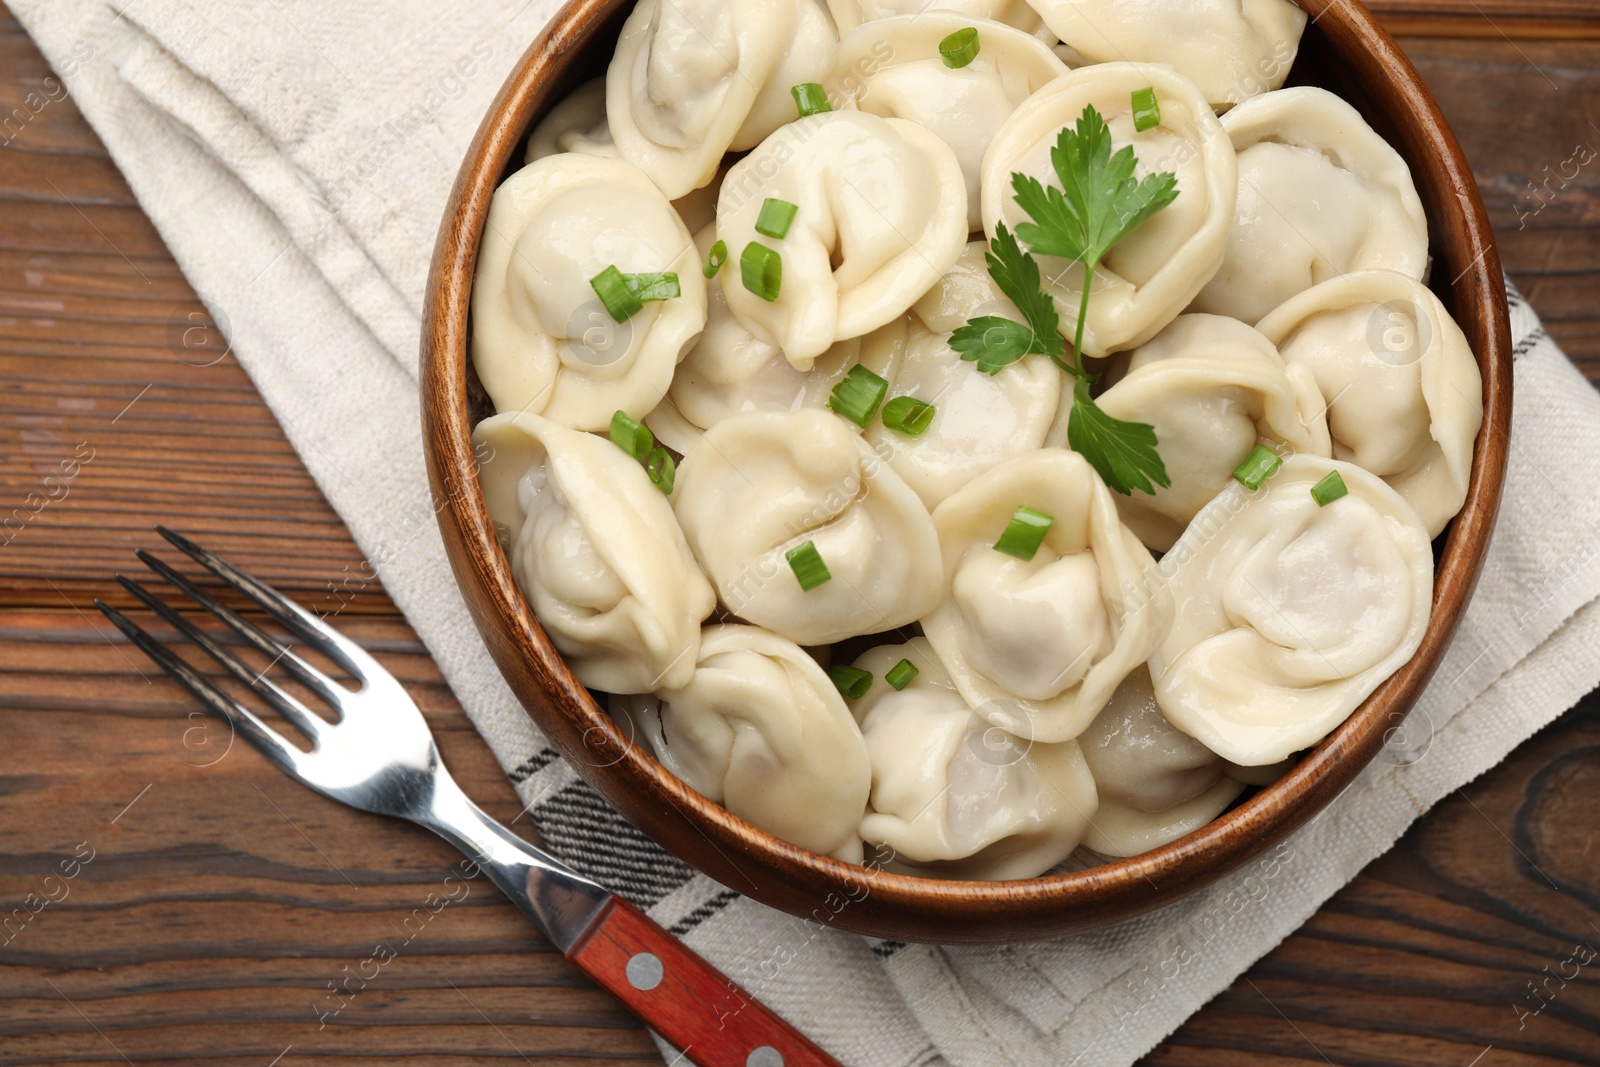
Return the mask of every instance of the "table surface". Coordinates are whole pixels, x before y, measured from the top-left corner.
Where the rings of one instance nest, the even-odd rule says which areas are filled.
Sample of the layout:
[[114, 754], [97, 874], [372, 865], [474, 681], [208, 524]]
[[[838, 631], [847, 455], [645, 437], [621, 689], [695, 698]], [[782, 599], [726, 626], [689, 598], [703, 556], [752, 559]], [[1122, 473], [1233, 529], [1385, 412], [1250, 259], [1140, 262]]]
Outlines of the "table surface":
[[[48, 500], [0, 549], [0, 1064], [221, 1062], [289, 1065], [312, 1061], [461, 1064], [510, 1059], [594, 1066], [656, 1059], [648, 1036], [614, 1000], [591, 985], [481, 880], [448, 908], [430, 910], [457, 856], [426, 832], [338, 807], [288, 780], [210, 721], [99, 618], [91, 598], [113, 598], [110, 571], [131, 568], [155, 521], [182, 529], [341, 623], [416, 694], [458, 779], [495, 817], [517, 820], [519, 802], [416, 639], [362, 561], [104, 150], [20, 27], [0, 5], [0, 158], [0, 508]], [[1591, 966], [1571, 975], [1575, 947], [1600, 941], [1600, 694], [1591, 696], [1489, 774], [1427, 812], [1400, 842], [1148, 1056], [1148, 1065], [1334, 1064], [1417, 1065], [1600, 1064], [1600, 985]], [[1600, 145], [1600, 5], [1593, 0], [1391, 0], [1378, 6], [1432, 87], [1474, 164], [1509, 271], [1589, 378], [1600, 381], [1600, 183], [1592, 166], [1565, 180], [1579, 147]], [[403, 950], [370, 977], [373, 945], [399, 938]]]

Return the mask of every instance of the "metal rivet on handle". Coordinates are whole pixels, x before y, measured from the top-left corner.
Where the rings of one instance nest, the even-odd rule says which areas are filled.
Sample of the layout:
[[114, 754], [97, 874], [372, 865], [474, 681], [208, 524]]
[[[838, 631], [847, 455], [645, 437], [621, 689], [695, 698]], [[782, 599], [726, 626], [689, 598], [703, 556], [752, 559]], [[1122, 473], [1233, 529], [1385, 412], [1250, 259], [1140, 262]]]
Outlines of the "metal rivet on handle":
[[782, 1054], [772, 1046], [763, 1046], [755, 1049], [747, 1056], [746, 1067], [783, 1067], [784, 1061]]
[[[662, 981], [664, 974], [663, 964], [657, 956], [646, 951], [634, 955], [628, 960], [625, 973], [630, 985], [641, 991], [648, 991], [657, 987]], [[781, 1058], [777, 1063], [781, 1065]]]

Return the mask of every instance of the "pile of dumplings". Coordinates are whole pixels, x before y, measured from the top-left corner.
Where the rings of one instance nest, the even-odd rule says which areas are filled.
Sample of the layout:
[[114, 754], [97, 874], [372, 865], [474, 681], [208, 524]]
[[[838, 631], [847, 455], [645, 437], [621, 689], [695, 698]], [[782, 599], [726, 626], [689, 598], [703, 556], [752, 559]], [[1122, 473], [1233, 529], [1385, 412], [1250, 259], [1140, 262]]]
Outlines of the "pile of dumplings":
[[[1464, 503], [1481, 413], [1481, 377], [1465, 336], [1427, 286], [1428, 226], [1407, 164], [1346, 102], [1316, 87], [1283, 88], [1307, 18], [1290, 0], [638, 0], [604, 78], [577, 88], [530, 134], [526, 164], [499, 187], [488, 215], [472, 299], [472, 363], [496, 413], [476, 427], [482, 487], [517, 583], [564, 661], [666, 769], [734, 814], [801, 847], [849, 861], [889, 856], [892, 869], [932, 877], [1010, 880], [1150, 850], [1197, 830], [1326, 736], [1418, 648], [1430, 615], [1435, 539]], [[1120, 496], [1066, 442], [1073, 381], [1046, 356], [1030, 356], [991, 376], [950, 348], [951, 331], [980, 315], [1020, 316], [984, 267], [997, 226], [1027, 221], [1011, 195], [1014, 172], [1057, 185], [1049, 149], [1091, 104], [1145, 174], [1175, 173], [1178, 198], [1112, 249], [1095, 272], [1082, 343], [1105, 413], [1154, 427], [1171, 486]], [[857, 367], [934, 409], [922, 433], [841, 418], [829, 398]], [[617, 322], [590, 281], [611, 267], [627, 275], [676, 274], [679, 290]], [[1041, 255], [1044, 282], [1069, 342], [1076, 328], [1084, 271]], [[671, 453], [672, 485], [609, 436], [619, 412]], [[995, 548], [1021, 507], [1051, 519], [1031, 559]], [[764, 294], [741, 274], [740, 254], [755, 241], [781, 256], [781, 286]], [[1263, 445], [1283, 463], [1254, 489], [1234, 472]], [[975, 28], [978, 52], [962, 67], [944, 61], [940, 42]], [[821, 85], [832, 107], [802, 117], [794, 88]], [[781, 239], [761, 221], [769, 199], [796, 208]], [[1132, 96], [1151, 88], [1160, 124], [1135, 123]], [[793, 557], [808, 544], [828, 580], [805, 581]], [[1337, 472], [1344, 495], [1317, 492]]]

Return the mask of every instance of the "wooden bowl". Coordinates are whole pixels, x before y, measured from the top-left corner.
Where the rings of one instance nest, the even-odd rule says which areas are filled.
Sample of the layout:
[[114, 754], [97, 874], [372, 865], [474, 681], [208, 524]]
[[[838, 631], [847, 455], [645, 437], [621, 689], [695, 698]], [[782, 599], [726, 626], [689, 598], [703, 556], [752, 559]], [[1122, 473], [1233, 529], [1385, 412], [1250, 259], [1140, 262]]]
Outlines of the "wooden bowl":
[[[833, 927], [900, 940], [981, 943], [1049, 938], [1112, 923], [1166, 905], [1240, 867], [1321, 811], [1372, 759], [1415, 700], [1443, 653], [1471, 594], [1494, 524], [1506, 463], [1511, 412], [1511, 351], [1500, 262], [1475, 181], [1455, 138], [1413, 66], [1363, 6], [1350, 0], [1299, 0], [1311, 16], [1292, 81], [1324, 86], [1348, 100], [1408, 160], [1426, 208], [1433, 251], [1432, 287], [1461, 324], [1482, 369], [1484, 412], [1466, 504], [1441, 541], [1431, 621], [1418, 653], [1287, 775], [1189, 836], [1143, 855], [1076, 872], [1008, 882], [939, 881], [864, 870], [793, 846], [731, 815], [687, 787], [631, 742], [573, 677], [529, 610], [501, 550], [479, 489], [470, 431], [485, 411], [469, 386], [469, 303], [479, 245], [493, 190], [521, 161], [526, 132], [575, 85], [604, 71], [630, 0], [573, 0], [557, 15], [520, 61], [494, 102], [468, 152], [444, 216], [431, 271], [421, 353], [424, 442], [440, 527], [457, 578], [494, 660], [534, 721], [583, 778], [638, 827], [683, 860], [739, 892], [796, 915], [830, 914]], [[827, 905], [831, 893], [852, 902], [841, 910]]]

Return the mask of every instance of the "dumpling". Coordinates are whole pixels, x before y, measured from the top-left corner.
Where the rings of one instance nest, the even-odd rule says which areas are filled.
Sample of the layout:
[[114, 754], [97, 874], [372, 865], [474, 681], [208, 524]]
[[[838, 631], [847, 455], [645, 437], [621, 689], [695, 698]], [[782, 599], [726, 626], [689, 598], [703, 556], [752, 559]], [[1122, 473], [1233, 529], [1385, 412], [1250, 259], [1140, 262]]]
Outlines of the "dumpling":
[[1066, 45], [1092, 63], [1127, 61], [1168, 64], [1197, 85], [1210, 104], [1220, 110], [1258, 93], [1281, 86], [1294, 61], [1308, 16], [1289, 0], [1089, 0], [1031, 0], [1049, 27]]
[[1227, 764], [1199, 742], [1176, 728], [1167, 720], [1156, 703], [1148, 670], [1141, 666], [1128, 676], [1078, 742], [1097, 786], [1100, 803], [1083, 844], [1102, 855], [1120, 857], [1136, 855], [1169, 843], [1211, 822], [1244, 790], [1244, 784], [1226, 776]]
[[[925, 640], [916, 638], [908, 644], [876, 647], [854, 664], [875, 676], [871, 687], [852, 709], [860, 720], [872, 769], [872, 798], [859, 830], [865, 841], [893, 849], [896, 869], [909, 873], [964, 879], [1019, 879], [1040, 876], [1066, 858], [1082, 840], [1097, 812], [1096, 787], [1077, 742], [1046, 743], [1025, 741], [993, 727], [971, 711]], [[900, 692], [888, 685], [884, 675], [902, 659], [909, 660], [919, 672]]]
[[794, 84], [822, 81], [833, 67], [838, 42], [826, 11], [810, 0], [640, 0], [625, 23], [606, 77], [606, 112], [619, 154], [649, 174], [671, 200], [709, 182], [727, 151], [749, 149], [797, 114], [790, 90]]
[[[995, 137], [982, 165], [982, 216], [985, 233], [993, 240], [999, 221], [1012, 230], [1027, 217], [1013, 197], [1012, 173], [1026, 173], [1049, 185], [1061, 185], [1049, 158], [1062, 129], [1076, 124], [1086, 105], [1093, 105], [1109, 126], [1117, 150], [1131, 144], [1137, 159], [1135, 178], [1169, 171], [1177, 176], [1178, 197], [1117, 244], [1103, 259], [1093, 282], [1084, 342], [1084, 353], [1097, 357], [1140, 345], [1176, 317], [1205, 285], [1222, 262], [1233, 220], [1237, 184], [1236, 155], [1220, 123], [1194, 85], [1165, 67], [1127, 63], [1106, 63], [1069, 72], [1038, 91], [1017, 109]], [[1083, 265], [1038, 255], [1046, 287], [1057, 305], [1061, 332], [1070, 339], [1075, 331], [1083, 289]], [[1161, 124], [1141, 132], [1134, 129], [1132, 93], [1153, 86], [1161, 114]]]
[[[807, 409], [795, 412], [757, 412], [728, 418], [709, 429], [678, 468], [674, 506], [690, 545], [730, 612], [807, 647], [904, 626], [933, 610], [941, 594], [939, 546], [929, 514], [912, 491], [840, 417], [828, 410]], [[810, 542], [831, 578], [805, 591], [785, 554]]]
[[[864, 335], [904, 314], [955, 262], [966, 243], [966, 193], [960, 166], [950, 148], [933, 133], [913, 122], [850, 111], [817, 114], [786, 125], [730, 169], [718, 200], [717, 231], [730, 250], [724, 293], [733, 316], [754, 336], [781, 349], [792, 364], [802, 371], [837, 342]], [[757, 242], [781, 257], [781, 287], [770, 302], [741, 282], [741, 257]], [[784, 239], [761, 235], [755, 228], [767, 198], [783, 200], [798, 207]]]
[[579, 87], [550, 111], [533, 130], [526, 149], [525, 162], [532, 163], [542, 158], [567, 152], [612, 157], [618, 155], [606, 118], [605, 95], [605, 79], [597, 78]]
[[1167, 551], [1198, 512], [1224, 488], [1234, 471], [1259, 442], [1275, 450], [1328, 455], [1327, 431], [1323, 423], [1323, 400], [1309, 376], [1300, 374], [1298, 390], [1273, 345], [1255, 329], [1239, 321], [1218, 316], [1191, 314], [1181, 316], [1154, 338], [1131, 353], [1127, 374], [1102, 394], [1098, 404], [1111, 417], [1153, 425], [1172, 486], [1117, 499], [1123, 520], [1150, 549]]
[[[638, 419], [654, 408], [666, 391], [678, 359], [705, 326], [705, 282], [691, 237], [672, 207], [645, 175], [622, 159], [565, 153], [538, 160], [513, 174], [496, 191], [488, 215], [472, 294], [473, 364], [498, 413], [527, 411], [582, 430], [603, 430], [619, 408]], [[651, 302], [621, 325], [612, 320], [590, 282], [610, 265], [627, 274], [676, 272], [682, 293], [678, 298]]]
[[1045, 356], [1020, 361], [999, 375], [985, 374], [949, 346], [950, 332], [973, 317], [996, 314], [1020, 319], [1020, 314], [994, 285], [984, 266], [984, 241], [971, 242], [954, 269], [915, 305], [917, 322], [892, 381], [891, 396], [910, 396], [935, 405], [933, 419], [921, 435], [907, 436], [875, 420], [866, 431], [867, 440], [931, 509], [979, 475], [1007, 459], [1042, 448], [1068, 387], [1062, 371]]
[[[1274, 763], [1323, 739], [1419, 648], [1431, 610], [1433, 559], [1427, 531], [1409, 505], [1381, 479], [1351, 464], [1310, 456], [1291, 456], [1259, 491], [1232, 484], [1204, 509], [1162, 562], [1178, 607], [1175, 624], [1149, 662], [1157, 700], [1169, 721], [1228, 760], [1248, 767]], [[1349, 494], [1320, 507], [1310, 490], [1333, 471], [1340, 475]]]
[[[708, 317], [705, 331], [677, 369], [668, 396], [685, 421], [701, 432], [734, 415], [759, 410], [785, 411], [824, 407], [835, 385], [858, 363], [889, 381], [895, 380], [906, 346], [907, 318], [902, 316], [864, 337], [839, 342], [818, 358], [808, 372], [797, 371], [778, 349], [752, 336], [728, 311], [723, 286], [740, 284], [732, 266], [727, 266], [708, 284]], [[707, 228], [696, 239], [703, 256], [715, 240], [714, 230]]]
[[972, 19], [993, 20], [1024, 31], [1049, 43], [1053, 43], [1055, 39], [1034, 7], [1024, 0], [827, 0], [840, 34], [847, 34], [864, 23], [899, 16], [938, 12], [950, 12]]
[[800, 847], [859, 864], [863, 854], [857, 829], [866, 807], [872, 774], [863, 735], [829, 676], [802, 648], [772, 633], [750, 625], [707, 626], [700, 639], [698, 662], [687, 680], [645, 696], [627, 698], [614, 702], [635, 724], [661, 764], [701, 794], [741, 818]]
[[[945, 565], [939, 607], [923, 620], [924, 631], [961, 693], [992, 725], [1045, 743], [1072, 740], [1086, 729], [1127, 674], [1144, 661], [1165, 636], [1173, 613], [1171, 595], [1149, 552], [1120, 521], [1111, 493], [1082, 456], [1062, 449], [1044, 449], [1008, 461], [982, 475], [944, 501], [933, 514]], [[1053, 519], [1036, 554], [1026, 561], [994, 547], [1022, 505]]]
[[509, 413], [487, 418], [474, 430], [473, 442], [481, 458], [479, 476], [489, 514], [500, 535], [517, 582], [539, 622], [582, 685], [612, 693], [638, 693], [685, 684], [693, 672], [702, 622], [715, 608], [715, 595], [693, 559], [668, 500], [651, 482], [638, 462], [604, 438], [562, 427], [537, 415]]
[[1238, 154], [1237, 212], [1221, 268], [1195, 301], [1192, 310], [1222, 314], [1255, 324], [1272, 309], [1311, 286], [1357, 270], [1388, 269], [1421, 280], [1428, 262], [1427, 223], [1410, 171], [1401, 156], [1370, 127], [1350, 104], [1321, 88], [1295, 86], [1253, 98], [1228, 113], [1222, 121]]
[[1334, 457], [1352, 462], [1385, 479], [1417, 512], [1431, 536], [1437, 536], [1465, 502], [1474, 443], [1482, 423], [1481, 374], [1465, 335], [1435, 295], [1410, 277], [1387, 271], [1361, 271], [1318, 285], [1290, 299], [1261, 322], [1261, 332], [1277, 345], [1290, 366], [1309, 370], [1325, 401]]
[[[998, 128], [1023, 100], [1068, 69], [1045, 44], [1027, 33], [1003, 24], [956, 13], [920, 10], [916, 13], [867, 22], [846, 36], [840, 43], [840, 57], [834, 83], [840, 96], [865, 113], [913, 120], [933, 131], [952, 148], [962, 168], [968, 195], [968, 231], [981, 230], [979, 186], [984, 155]], [[944, 61], [938, 47], [946, 36], [968, 27], [978, 30], [978, 55], [964, 67], [951, 69]]]

